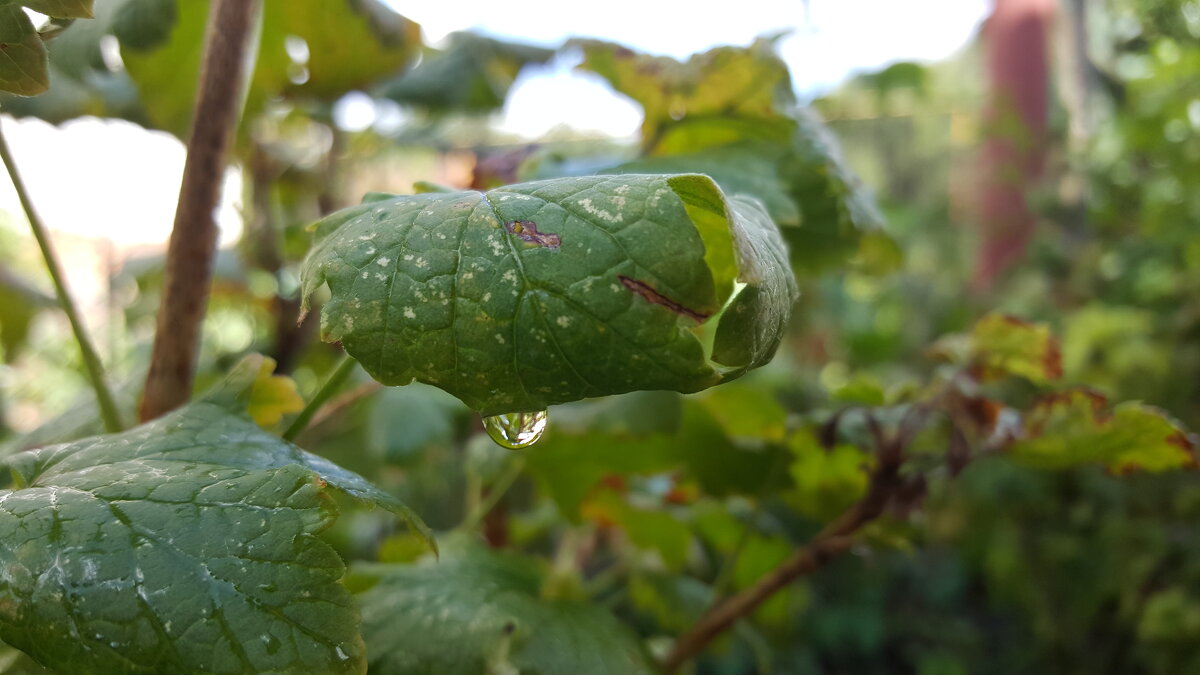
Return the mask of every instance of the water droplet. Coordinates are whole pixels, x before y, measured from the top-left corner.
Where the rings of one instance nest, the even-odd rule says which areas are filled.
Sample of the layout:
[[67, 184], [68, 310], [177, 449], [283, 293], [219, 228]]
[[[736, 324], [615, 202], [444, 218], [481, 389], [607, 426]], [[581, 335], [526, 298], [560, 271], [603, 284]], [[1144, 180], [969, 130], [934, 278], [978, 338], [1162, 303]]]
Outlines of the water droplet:
[[544, 433], [547, 423], [548, 415], [547, 411], [510, 413], [484, 417], [484, 426], [492, 440], [503, 447], [511, 449], [522, 449], [530, 446], [538, 441]]
[[262, 634], [260, 638], [264, 644], [267, 652], [270, 656], [275, 654], [282, 648], [282, 641], [273, 635], [267, 634]]

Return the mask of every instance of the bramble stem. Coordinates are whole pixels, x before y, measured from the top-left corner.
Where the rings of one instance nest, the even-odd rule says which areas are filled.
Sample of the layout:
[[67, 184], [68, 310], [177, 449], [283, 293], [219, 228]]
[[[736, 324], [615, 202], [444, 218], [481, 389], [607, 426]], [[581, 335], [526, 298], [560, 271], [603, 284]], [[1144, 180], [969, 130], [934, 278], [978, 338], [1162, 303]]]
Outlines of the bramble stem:
[[344, 354], [339, 362], [319, 389], [285, 431], [281, 437], [286, 440], [293, 440], [307, 427], [309, 422], [318, 411], [340, 388], [358, 365], [356, 361], [348, 355]]
[[47, 269], [54, 285], [59, 304], [67, 317], [79, 347], [89, 380], [95, 392], [100, 414], [107, 431], [113, 434], [124, 429], [113, 394], [107, 382], [102, 362], [89, 336], [65, 281], [60, 262], [51, 242], [46, 227], [35, 210], [5, 138], [0, 130], [0, 156], [8, 172], [41, 252]]
[[879, 517], [902, 484], [900, 470], [904, 461], [904, 438], [886, 439], [874, 420], [868, 419], [878, 450], [878, 464], [872, 473], [867, 494], [857, 503], [844, 512], [786, 560], [751, 586], [715, 605], [691, 628], [679, 638], [662, 664], [664, 673], [671, 673], [700, 653], [716, 638], [742, 618], [748, 616], [766, 600], [801, 576], [818, 570], [831, 560], [850, 549], [855, 541], [854, 535], [865, 525]]
[[213, 0], [205, 33], [199, 84], [174, 224], [166, 256], [165, 277], [149, 371], [139, 413], [144, 422], [180, 406], [191, 396], [201, 329], [209, 295], [218, 234], [213, 212], [219, 201], [227, 153], [239, 116], [248, 52], [260, 4], [259, 0]]

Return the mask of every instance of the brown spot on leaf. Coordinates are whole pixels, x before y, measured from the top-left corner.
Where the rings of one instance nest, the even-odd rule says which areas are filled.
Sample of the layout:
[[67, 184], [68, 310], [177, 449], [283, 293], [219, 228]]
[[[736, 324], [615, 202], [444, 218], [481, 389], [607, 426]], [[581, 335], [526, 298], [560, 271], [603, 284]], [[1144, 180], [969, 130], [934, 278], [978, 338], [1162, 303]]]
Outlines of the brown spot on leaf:
[[698, 312], [688, 308], [664, 296], [645, 283], [619, 274], [618, 279], [626, 288], [649, 302], [666, 308], [676, 313], [691, 318], [700, 324], [708, 318], [710, 314]]
[[536, 222], [523, 220], [505, 222], [505, 229], [523, 241], [547, 248], [558, 249], [561, 243], [559, 234], [538, 232]]

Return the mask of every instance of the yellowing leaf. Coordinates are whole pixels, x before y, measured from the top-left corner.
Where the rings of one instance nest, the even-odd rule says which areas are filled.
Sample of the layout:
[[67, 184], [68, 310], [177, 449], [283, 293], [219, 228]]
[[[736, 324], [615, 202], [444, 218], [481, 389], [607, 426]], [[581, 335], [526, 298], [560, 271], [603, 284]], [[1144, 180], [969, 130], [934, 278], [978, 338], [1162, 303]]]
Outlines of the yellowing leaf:
[[1041, 399], [1029, 413], [1024, 422], [1024, 436], [1010, 448], [1011, 454], [1020, 461], [1047, 468], [1060, 468], [1089, 463], [1101, 463], [1119, 474], [1140, 470], [1156, 472], [1196, 465], [1194, 440], [1176, 423], [1159, 410], [1136, 402], [1121, 403], [1110, 410], [1104, 397], [1088, 390], [1071, 390]]
[[1062, 377], [1062, 359], [1059, 343], [1045, 324], [1027, 322], [1011, 316], [993, 313], [986, 316], [975, 325], [971, 334], [970, 357], [978, 377], [983, 380], [990, 380], [1012, 375], [1027, 379], [1035, 384], [1044, 384]]
[[290, 377], [273, 375], [276, 363], [272, 358], [264, 358], [261, 368], [251, 388], [247, 412], [256, 423], [263, 427], [269, 427], [279, 423], [285, 414], [298, 413], [304, 408], [305, 402], [298, 392], [295, 382]]

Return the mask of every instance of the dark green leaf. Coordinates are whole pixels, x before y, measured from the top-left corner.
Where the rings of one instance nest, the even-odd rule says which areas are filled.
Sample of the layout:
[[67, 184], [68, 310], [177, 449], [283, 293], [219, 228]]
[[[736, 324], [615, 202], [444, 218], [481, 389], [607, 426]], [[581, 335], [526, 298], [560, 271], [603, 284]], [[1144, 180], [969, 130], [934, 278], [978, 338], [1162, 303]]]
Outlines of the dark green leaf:
[[0, 5], [0, 89], [23, 96], [33, 96], [45, 92], [49, 85], [47, 54], [46, 49], [32, 22], [19, 5], [4, 3]]
[[33, 319], [40, 311], [55, 305], [54, 299], [37, 290], [5, 269], [0, 268], [0, 352], [4, 362], [10, 362], [15, 359], [23, 346]]
[[301, 269], [305, 296], [327, 281], [333, 295], [321, 312], [324, 338], [340, 341], [373, 377], [386, 384], [406, 384], [415, 379], [443, 388], [484, 414], [545, 409], [550, 404], [643, 389], [700, 390], [768, 362], [777, 346], [797, 292], [778, 233], [757, 203], [726, 199], [710, 178], [699, 176], [627, 176], [568, 178], [515, 185], [486, 192], [432, 193], [371, 202], [332, 215], [317, 227], [319, 240]]
[[178, 19], [178, 0], [126, 0], [120, 7], [112, 20], [112, 32], [121, 44], [135, 50], [145, 50], [153, 48], [166, 40]]
[[471, 33], [462, 32], [449, 35], [449, 46], [443, 50], [431, 50], [418, 67], [396, 79], [381, 85], [377, 92], [381, 96], [406, 104], [441, 113], [454, 111], [485, 112], [502, 107], [509, 90], [522, 68], [531, 63], [545, 63], [554, 55], [553, 50], [502, 41]]
[[528, 559], [473, 549], [435, 563], [411, 565], [376, 565], [354, 570], [362, 584], [376, 582], [358, 596], [363, 615], [363, 634], [367, 644], [371, 672], [380, 675], [477, 675], [481, 673], [564, 673], [596, 675], [653, 673], [653, 669], [632, 634], [605, 610], [577, 602], [539, 599], [540, 579]]
[[359, 672], [364, 658], [354, 604], [339, 583], [345, 566], [318, 534], [338, 515], [328, 487], [391, 510], [420, 528], [420, 523], [405, 507], [358, 476], [262, 431], [244, 414], [262, 359], [245, 360], [222, 386], [170, 415], [130, 431], [27, 452], [6, 459], [19, 488], [0, 493], [0, 636], [49, 667], [77, 672]]

